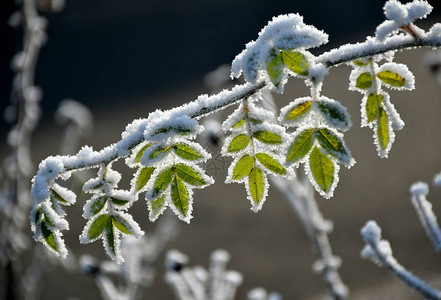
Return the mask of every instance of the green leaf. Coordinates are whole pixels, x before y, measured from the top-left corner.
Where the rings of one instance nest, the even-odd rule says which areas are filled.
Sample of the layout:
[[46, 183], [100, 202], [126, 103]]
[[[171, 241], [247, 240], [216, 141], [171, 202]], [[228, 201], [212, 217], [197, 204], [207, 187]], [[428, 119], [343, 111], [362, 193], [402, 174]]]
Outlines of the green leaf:
[[37, 211], [35, 215], [35, 224], [37, 224], [40, 218], [40, 215], [41, 217], [43, 211], [41, 207], [37, 210]]
[[283, 60], [281, 54], [277, 51], [273, 49], [272, 49], [267, 59], [266, 64], [267, 72], [272, 82], [276, 87], [279, 86], [281, 80], [281, 76], [284, 68], [284, 65]]
[[355, 65], [360, 67], [368, 65], [370, 62], [371, 61], [366, 61], [366, 62], [362, 60], [356, 60], [352, 62], [355, 64]]
[[263, 123], [263, 121], [261, 120], [250, 118], [249, 121], [255, 125], [257, 125]]
[[136, 178], [135, 188], [136, 192], [140, 191], [147, 183], [150, 179], [155, 169], [155, 167], [143, 167], [139, 173], [137, 179]]
[[245, 119], [242, 119], [240, 120], [231, 127], [233, 128], [238, 128], [245, 124]]
[[189, 206], [189, 201], [187, 188], [180, 178], [176, 177], [175, 177], [171, 185], [171, 198], [176, 208], [185, 216], [187, 215]]
[[41, 225], [41, 230], [44, 238], [46, 242], [49, 247], [56, 251], [58, 251], [58, 248], [56, 243], [55, 240], [53, 232], [46, 226], [46, 222], [42, 220]]
[[151, 201], [151, 212], [154, 216], [158, 215], [161, 211], [165, 204], [165, 198], [166, 197], [162, 196], [156, 199]]
[[111, 222], [110, 216], [107, 217], [109, 217], [105, 225], [105, 233], [109, 248], [109, 252], [110, 251], [112, 255], [115, 255], [116, 250], [115, 239], [113, 224], [113, 222]]
[[101, 188], [104, 184], [103, 182], [99, 182], [94, 186], [90, 187], [89, 190], [95, 190]]
[[176, 174], [184, 181], [192, 185], [199, 186], [205, 185], [206, 183], [205, 181], [200, 174], [187, 165], [180, 163], [175, 165], [175, 170]]
[[95, 219], [89, 229], [87, 235], [90, 240], [92, 240], [96, 238], [101, 235], [104, 229], [108, 224], [110, 220], [110, 216], [107, 214], [102, 214]]
[[91, 215], [95, 215], [100, 212], [103, 208], [108, 199], [108, 197], [106, 196], [101, 196], [94, 199], [93, 202], [90, 207], [90, 212], [93, 214]]
[[193, 130], [192, 129], [179, 126], [175, 127], [168, 126], [166, 127], [160, 128], [158, 129], [154, 132], [155, 134], [166, 133], [172, 130], [182, 135], [186, 135], [193, 132]]
[[314, 179], [317, 184], [325, 193], [329, 191], [334, 181], [334, 164], [332, 160], [327, 155], [322, 153], [317, 147], [315, 147], [311, 152], [309, 159], [309, 164], [312, 175]]
[[179, 143], [174, 146], [175, 150], [175, 153], [182, 158], [188, 160], [196, 160], [202, 157], [202, 155], [197, 151], [193, 148], [187, 145], [188, 144]]
[[341, 107], [340, 107], [336, 104], [323, 101], [317, 101], [319, 109], [324, 116], [331, 121], [331, 122], [336, 120], [343, 123], [347, 125], [349, 121], [346, 114], [343, 112]]
[[119, 215], [114, 215], [110, 218], [112, 218], [112, 222], [115, 227], [121, 232], [127, 234], [133, 234], [134, 230], [130, 225], [125, 218]]
[[285, 119], [288, 120], [299, 121], [309, 110], [310, 112], [312, 101], [306, 101], [294, 106], [285, 116]]
[[56, 200], [59, 202], [63, 203], [67, 203], [68, 201], [63, 198], [54, 188], [50, 188], [50, 192], [51, 190], [52, 195], [55, 199]]
[[373, 79], [372, 75], [368, 72], [366, 72], [361, 74], [360, 74], [356, 80], [356, 87], [362, 89], [367, 89], [371, 87], [373, 83]]
[[254, 167], [250, 172], [248, 181], [251, 197], [254, 203], [257, 205], [260, 203], [263, 197], [264, 193], [264, 174], [260, 168], [256, 167]]
[[152, 145], [148, 143], [142, 147], [137, 153], [134, 160], [134, 163], [140, 163], [141, 158], [143, 155], [146, 149]]
[[238, 180], [244, 177], [245, 176], [249, 175], [254, 166], [254, 158], [249, 155], [244, 155], [239, 159], [234, 168], [233, 172], [232, 177], [234, 180]]
[[343, 144], [342, 140], [329, 130], [330, 129], [324, 128], [319, 128], [317, 131], [317, 139], [324, 150], [338, 159], [349, 155]]
[[173, 168], [169, 168], [163, 171], [158, 175], [154, 184], [152, 196], [155, 197], [165, 190], [172, 180], [173, 176]]
[[250, 141], [250, 137], [244, 134], [240, 134], [236, 136], [231, 140], [231, 141], [227, 151], [230, 152], [230, 153], [239, 151], [243, 149], [248, 145]]
[[377, 76], [379, 79], [385, 83], [395, 87], [403, 87], [405, 84], [405, 78], [402, 77], [398, 74], [394, 72], [390, 71], [383, 71], [379, 73], [378, 72]]
[[315, 136], [315, 129], [313, 128], [311, 129], [307, 129], [299, 133], [295, 139], [293, 144], [292, 144], [288, 150], [287, 157], [287, 161], [292, 163], [296, 162], [300, 160], [308, 154], [313, 145]]
[[271, 144], [280, 144], [282, 143], [282, 139], [281, 136], [275, 133], [267, 131], [268, 130], [260, 130], [262, 131], [257, 131], [253, 133], [253, 137], [260, 141], [264, 143]]
[[386, 150], [390, 140], [388, 121], [389, 123], [388, 117], [384, 109], [380, 107], [379, 108], [379, 115], [377, 127], [377, 131], [378, 141], [382, 149]]
[[283, 62], [285, 63], [288, 68], [288, 69], [297, 74], [303, 76], [308, 76], [308, 70], [309, 66], [308, 62], [306, 58], [302, 53], [298, 52], [293, 49], [289, 50], [283, 50], [282, 53]]
[[264, 153], [258, 153], [257, 152], [256, 157], [261, 164], [271, 171], [278, 174], [284, 175], [286, 174], [286, 170], [279, 162], [269, 155]]
[[111, 199], [113, 204], [119, 206], [123, 206], [130, 202], [129, 200], [125, 200], [119, 199], [112, 197], [109, 198]]
[[149, 158], [151, 160], [157, 157], [159, 154], [168, 152], [171, 148], [172, 147], [165, 147], [167, 148], [159, 147], [158, 148], [154, 150], [150, 153]]
[[379, 112], [379, 108], [381, 103], [383, 103], [383, 99], [384, 99], [383, 95], [371, 93], [368, 97], [366, 103], [366, 114], [368, 123], [369, 123], [376, 120]]

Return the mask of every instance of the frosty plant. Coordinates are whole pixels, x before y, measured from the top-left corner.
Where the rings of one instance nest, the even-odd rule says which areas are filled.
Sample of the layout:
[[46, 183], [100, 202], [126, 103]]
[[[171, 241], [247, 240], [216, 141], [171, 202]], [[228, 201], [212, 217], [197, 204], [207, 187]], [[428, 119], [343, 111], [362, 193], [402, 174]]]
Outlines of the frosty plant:
[[[414, 89], [414, 77], [406, 66], [392, 61], [397, 50], [419, 47], [441, 47], [441, 24], [436, 24], [427, 32], [416, 26], [413, 21], [426, 17], [433, 8], [425, 1], [417, 0], [404, 5], [395, 0], [389, 0], [384, 7], [387, 20], [378, 26], [374, 37], [368, 37], [361, 43], [344, 45], [315, 57], [308, 49], [322, 45], [329, 40], [326, 33], [303, 23], [303, 18], [297, 14], [282, 15], [274, 18], [262, 30], [255, 41], [250, 42], [232, 63], [231, 77], [244, 77], [246, 83], [211, 96], [201, 95], [196, 100], [167, 111], [156, 110], [145, 119], [138, 119], [129, 124], [118, 142], [98, 151], [86, 146], [75, 155], [50, 157], [42, 162], [34, 179], [31, 193], [34, 200], [30, 216], [34, 238], [62, 257], [68, 255], [61, 232], [69, 227], [61, 206], [75, 204], [75, 194], [64, 187], [62, 181], [67, 180], [73, 172], [96, 167], [99, 174], [84, 185], [83, 190], [92, 195], [84, 207], [84, 217], [88, 220], [80, 239], [83, 244], [102, 239], [107, 252], [118, 264], [123, 261], [120, 251], [120, 236], [131, 235], [139, 238], [143, 232], [127, 211], [141, 192], [145, 194], [151, 222], [156, 220], [168, 206], [182, 221], [189, 222], [192, 217], [193, 191], [213, 184], [213, 179], [205, 174], [200, 165], [212, 156], [193, 140], [204, 129], [198, 121], [213, 112], [238, 103], [237, 109], [227, 118], [222, 127], [229, 135], [222, 150], [223, 155], [234, 157], [225, 182], [244, 183], [253, 212], [261, 209], [268, 194], [268, 174], [293, 178], [298, 167], [303, 164], [308, 177], [317, 192], [326, 198], [331, 198], [338, 183], [339, 166], [351, 167], [355, 162], [343, 135], [352, 125], [349, 115], [342, 104], [321, 94], [321, 89], [330, 68], [346, 63], [354, 67], [350, 77], [349, 88], [363, 93], [361, 103], [362, 125], [373, 128], [375, 144], [380, 157], [386, 157], [390, 151], [396, 131], [404, 126], [387, 93], [387, 89]], [[310, 89], [310, 94], [296, 99], [282, 109], [278, 117], [259, 107], [263, 88], [282, 94], [285, 84], [292, 76], [303, 80]], [[126, 164], [136, 169], [129, 192], [117, 188], [121, 175], [112, 168], [113, 162], [125, 157]]]

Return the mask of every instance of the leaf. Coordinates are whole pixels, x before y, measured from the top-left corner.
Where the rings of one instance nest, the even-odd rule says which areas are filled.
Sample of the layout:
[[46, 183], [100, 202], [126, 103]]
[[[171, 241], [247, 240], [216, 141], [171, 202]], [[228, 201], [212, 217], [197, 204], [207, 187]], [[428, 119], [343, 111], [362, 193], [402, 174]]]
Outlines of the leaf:
[[311, 108], [312, 101], [307, 101], [294, 106], [285, 116], [285, 119], [288, 120], [292, 120], [297, 121], [303, 117]]
[[288, 150], [287, 155], [287, 161], [292, 163], [296, 162], [300, 160], [308, 154], [313, 145], [315, 136], [315, 129], [313, 128], [311, 129], [307, 129], [299, 133], [296, 137], [293, 143]]
[[36, 211], [35, 216], [35, 220], [34, 218], [35, 224], [37, 224], [41, 216], [43, 211], [41, 207]]
[[376, 120], [379, 112], [379, 108], [381, 103], [383, 103], [383, 99], [384, 99], [383, 95], [371, 93], [368, 97], [366, 103], [366, 114], [368, 123], [369, 123]]
[[123, 206], [130, 202], [129, 200], [125, 200], [119, 199], [112, 197], [110, 197], [112, 201], [113, 204], [119, 206]]
[[110, 220], [110, 216], [107, 214], [103, 214], [99, 216], [98, 216], [93, 222], [88, 231], [87, 236], [90, 240], [92, 240], [100, 236], [102, 233], [104, 229], [108, 224]]
[[102, 182], [98, 182], [96, 185], [89, 188], [87, 189], [90, 190], [95, 190], [100, 188], [105, 184]]
[[144, 187], [150, 179], [155, 169], [154, 167], [143, 167], [139, 173], [136, 180], [135, 184], [135, 188], [136, 192], [137, 192], [144, 188]]
[[180, 135], [185, 135], [189, 134], [193, 132], [193, 129], [187, 128], [180, 126], [173, 127], [169, 126], [161, 128], [160, 128], [155, 131], [154, 134], [166, 133], [172, 130], [177, 133], [182, 134]]
[[154, 184], [152, 195], [154, 197], [158, 196], [159, 194], [165, 190], [172, 180], [173, 176], [173, 168], [169, 168], [159, 173]]
[[162, 148], [164, 147], [159, 147], [157, 148], [150, 153], [149, 158], [151, 160], [156, 158], [159, 154], [168, 152], [171, 148], [171, 147]]
[[356, 87], [362, 89], [367, 89], [371, 87], [373, 83], [373, 79], [372, 75], [368, 72], [364, 72], [366, 73], [361, 73], [356, 80]]
[[90, 206], [90, 212], [93, 214], [91, 215], [95, 215], [100, 212], [103, 208], [108, 199], [108, 197], [106, 196], [100, 196], [90, 201], [93, 201], [91, 205]]
[[298, 52], [293, 49], [289, 50], [282, 50], [282, 58], [288, 69], [297, 74], [303, 76], [308, 76], [308, 70], [309, 66], [308, 62], [306, 58], [302, 53]]
[[322, 153], [317, 147], [315, 147], [311, 152], [309, 159], [309, 166], [313, 177], [318, 186], [322, 189], [325, 193], [329, 191], [334, 181], [334, 164], [332, 160], [327, 155]]
[[44, 238], [46, 242], [49, 247], [56, 251], [58, 251], [58, 247], [55, 241], [54, 235], [52, 231], [48, 229], [48, 228], [45, 221], [42, 221], [41, 224], [41, 230]]
[[197, 151], [193, 148], [183, 143], [179, 143], [174, 146], [175, 150], [175, 153], [182, 158], [188, 160], [196, 160], [202, 157], [202, 155]]
[[394, 87], [403, 87], [405, 84], [405, 78], [402, 77], [398, 74], [392, 71], [383, 71], [379, 73], [378, 72], [377, 76], [381, 81]]
[[254, 166], [254, 158], [249, 155], [244, 155], [239, 159], [234, 168], [233, 172], [232, 177], [234, 180], [238, 180], [244, 177], [245, 176], [249, 175]]
[[250, 193], [252, 199], [255, 204], [258, 205], [261, 201], [263, 197], [264, 193], [264, 174], [260, 168], [256, 167], [254, 167], [250, 172], [248, 181]]
[[110, 215], [108, 221], [105, 225], [105, 232], [106, 238], [108, 245], [108, 249], [111, 253], [111, 256], [113, 256], [116, 254], [115, 235], [113, 226], [113, 222], [110, 221]]
[[317, 139], [324, 150], [335, 157], [339, 159], [341, 159], [344, 157], [348, 157], [349, 155], [341, 139], [333, 133], [333, 132], [326, 128], [319, 128], [317, 131]]
[[286, 170], [279, 162], [269, 155], [264, 153], [257, 153], [256, 156], [259, 162], [271, 171], [278, 174], [284, 175], [286, 174]]
[[68, 201], [63, 198], [54, 188], [50, 188], [50, 190], [52, 194], [53, 197], [59, 202], [63, 203], [67, 203]]
[[200, 174], [187, 165], [180, 163], [181, 164], [176, 164], [175, 169], [176, 174], [184, 181], [192, 185], [199, 186], [205, 185], [206, 183], [205, 181]]
[[134, 232], [134, 230], [127, 220], [123, 217], [119, 215], [112, 215], [112, 222], [115, 227], [121, 232], [127, 234], [133, 234]]
[[146, 149], [152, 145], [148, 143], [142, 147], [137, 153], [134, 160], [134, 163], [140, 163], [141, 159], [141, 158], [143, 155]]
[[249, 121], [255, 125], [257, 125], [263, 123], [263, 121], [261, 120], [250, 118]]
[[282, 143], [282, 139], [281, 136], [275, 133], [267, 131], [268, 130], [261, 130], [253, 133], [253, 137], [262, 142], [268, 144], [280, 144]]
[[188, 192], [186, 187], [183, 183], [180, 178], [176, 177], [175, 177], [171, 185], [171, 198], [176, 208], [185, 216], [186, 216], [188, 212], [189, 204]]
[[385, 148], [386, 150], [390, 140], [389, 134], [389, 130], [388, 121], [389, 123], [388, 117], [384, 109], [380, 107], [379, 108], [379, 115], [377, 127], [377, 131], [378, 141], [381, 148], [385, 150]]
[[229, 146], [228, 147], [227, 151], [230, 152], [230, 153], [239, 151], [245, 148], [246, 148], [250, 141], [250, 137], [244, 134], [239, 134], [232, 139]]
[[362, 60], [354, 60], [353, 62], [355, 65], [360, 67], [368, 65], [370, 62], [371, 61], [366, 61], [366, 62]]
[[233, 128], [238, 128], [245, 124], [245, 119], [242, 119], [240, 120], [231, 127]]
[[284, 67], [283, 59], [282, 58], [281, 54], [277, 51], [273, 49], [272, 49], [267, 59], [266, 64], [267, 71], [269, 78], [270, 76], [271, 81], [274, 85], [274, 86], [278, 87], [281, 81], [282, 74]]
[[319, 109], [324, 116], [328, 119], [329, 123], [333, 124], [336, 121], [343, 123], [348, 127], [349, 121], [348, 117], [343, 110], [344, 108], [336, 103], [331, 103], [323, 101], [317, 101]]
[[156, 199], [151, 201], [151, 212], [153, 215], [154, 216], [158, 215], [162, 210], [165, 204], [165, 198], [166, 197], [162, 196]]

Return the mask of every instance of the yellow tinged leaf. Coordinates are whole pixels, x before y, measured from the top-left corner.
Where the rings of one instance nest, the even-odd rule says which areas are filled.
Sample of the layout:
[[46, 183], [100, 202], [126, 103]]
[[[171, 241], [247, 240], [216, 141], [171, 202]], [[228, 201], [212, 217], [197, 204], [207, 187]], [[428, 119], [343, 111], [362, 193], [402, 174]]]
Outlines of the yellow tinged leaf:
[[292, 120], [297, 121], [305, 115], [311, 108], [312, 101], [308, 101], [299, 104], [293, 107], [285, 116], [286, 120]]

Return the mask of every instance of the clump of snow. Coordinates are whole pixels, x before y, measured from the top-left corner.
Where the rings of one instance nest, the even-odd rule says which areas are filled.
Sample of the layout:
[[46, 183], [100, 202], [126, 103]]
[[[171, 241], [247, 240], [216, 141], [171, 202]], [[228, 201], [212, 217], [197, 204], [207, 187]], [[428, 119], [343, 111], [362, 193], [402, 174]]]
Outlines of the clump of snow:
[[411, 194], [415, 195], [415, 196], [419, 195], [423, 195], [427, 196], [429, 192], [428, 184], [423, 182], [418, 182], [411, 185], [410, 190]]
[[[281, 83], [278, 89], [272, 84], [267, 73], [266, 67], [267, 61], [272, 51], [296, 49], [309, 58], [308, 62], [312, 56], [304, 50], [312, 47], [316, 47], [320, 45], [328, 42], [328, 35], [312, 26], [304, 24], [303, 17], [297, 14], [289, 14], [275, 17], [261, 30], [256, 41], [253, 41], [247, 44], [245, 49], [232, 61], [231, 76], [238, 78], [243, 74], [246, 81], [251, 83], [255, 83], [260, 80], [266, 81], [268, 85], [274, 87], [272, 89], [282, 91], [283, 85], [287, 78], [287, 70], [281, 71]], [[327, 70], [321, 65], [316, 68], [312, 68], [313, 76], [322, 76]]]
[[[390, 0], [385, 3], [384, 10], [385, 15], [388, 19], [378, 26], [376, 30], [376, 37], [379, 41], [383, 41], [389, 36], [397, 32], [401, 28], [406, 27], [414, 21], [418, 19], [422, 19], [426, 17], [432, 11], [432, 7], [427, 1], [419, 0], [415, 0], [406, 4], [403, 4], [396, 0]], [[419, 35], [424, 34], [424, 31], [413, 25], [411, 29]]]

